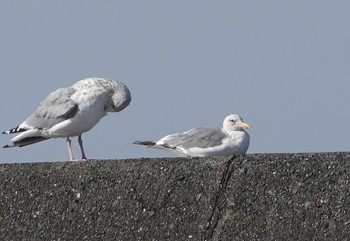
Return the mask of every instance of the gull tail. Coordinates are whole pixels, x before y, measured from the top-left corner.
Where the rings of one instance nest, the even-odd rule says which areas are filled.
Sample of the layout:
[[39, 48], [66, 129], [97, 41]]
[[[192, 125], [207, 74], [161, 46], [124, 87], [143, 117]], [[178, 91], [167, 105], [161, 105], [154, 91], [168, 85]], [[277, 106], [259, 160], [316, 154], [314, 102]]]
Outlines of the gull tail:
[[133, 143], [133, 144], [142, 145], [149, 147], [155, 146], [157, 144], [155, 142], [151, 141], [136, 141], [134, 142]]
[[32, 137], [27, 137], [23, 139], [16, 141], [8, 145], [3, 146], [3, 148], [17, 147], [21, 147], [29, 145], [42, 141], [49, 139], [49, 138], [39, 136], [36, 136]]

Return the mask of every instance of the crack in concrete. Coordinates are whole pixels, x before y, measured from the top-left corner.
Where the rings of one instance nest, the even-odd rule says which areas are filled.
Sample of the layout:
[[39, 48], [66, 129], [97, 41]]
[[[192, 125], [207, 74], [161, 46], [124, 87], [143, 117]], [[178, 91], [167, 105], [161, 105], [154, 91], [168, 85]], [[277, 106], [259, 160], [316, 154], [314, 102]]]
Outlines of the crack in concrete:
[[215, 196], [213, 208], [210, 216], [206, 224], [206, 228], [209, 232], [207, 236], [207, 238], [211, 240], [212, 239], [220, 218], [219, 204], [224, 192], [231, 177], [233, 166], [233, 164], [234, 160], [239, 156], [234, 156], [226, 162], [226, 167], [223, 172], [220, 183], [219, 188], [219, 190]]

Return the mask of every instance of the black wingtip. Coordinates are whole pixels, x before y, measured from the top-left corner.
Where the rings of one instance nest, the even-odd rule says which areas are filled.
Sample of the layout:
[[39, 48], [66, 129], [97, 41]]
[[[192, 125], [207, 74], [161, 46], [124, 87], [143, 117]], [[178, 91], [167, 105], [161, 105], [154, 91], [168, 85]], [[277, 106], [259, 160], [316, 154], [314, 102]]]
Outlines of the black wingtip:
[[134, 141], [133, 144], [140, 145], [151, 146], [155, 146], [153, 145], [157, 144], [151, 141]]
[[2, 134], [11, 134], [11, 130], [14, 130], [12, 129], [4, 131], [3, 130]]
[[2, 132], [2, 134], [10, 134], [22, 132], [26, 131], [27, 129], [20, 128], [19, 126], [16, 127]]

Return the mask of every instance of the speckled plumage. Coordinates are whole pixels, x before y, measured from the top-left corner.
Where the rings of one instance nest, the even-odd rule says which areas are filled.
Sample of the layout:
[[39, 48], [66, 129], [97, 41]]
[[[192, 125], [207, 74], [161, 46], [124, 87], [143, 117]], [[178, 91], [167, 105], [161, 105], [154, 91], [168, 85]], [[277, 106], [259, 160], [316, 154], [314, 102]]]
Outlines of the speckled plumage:
[[11, 144], [4, 146], [4, 148], [13, 147], [21, 147], [52, 138], [66, 137], [70, 160], [74, 159], [71, 150], [69, 137], [75, 136], [79, 136], [78, 140], [80, 145], [83, 159], [86, 159], [82, 143], [81, 135], [95, 126], [99, 121], [103, 117], [109, 112], [117, 112], [122, 110], [129, 105], [131, 98], [128, 88], [121, 82], [103, 78], [94, 77], [81, 80], [70, 87], [66, 88], [61, 88], [51, 93], [42, 101], [34, 112], [22, 123], [17, 127], [3, 132], [3, 134], [21, 133], [10, 140]]

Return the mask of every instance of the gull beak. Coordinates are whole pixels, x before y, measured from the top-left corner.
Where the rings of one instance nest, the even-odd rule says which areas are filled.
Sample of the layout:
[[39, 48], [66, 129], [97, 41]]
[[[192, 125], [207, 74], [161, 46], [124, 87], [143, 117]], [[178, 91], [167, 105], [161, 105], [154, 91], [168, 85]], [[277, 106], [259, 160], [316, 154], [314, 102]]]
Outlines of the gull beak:
[[250, 128], [249, 124], [248, 124], [244, 122], [242, 122], [241, 127], [247, 129], [249, 129]]

